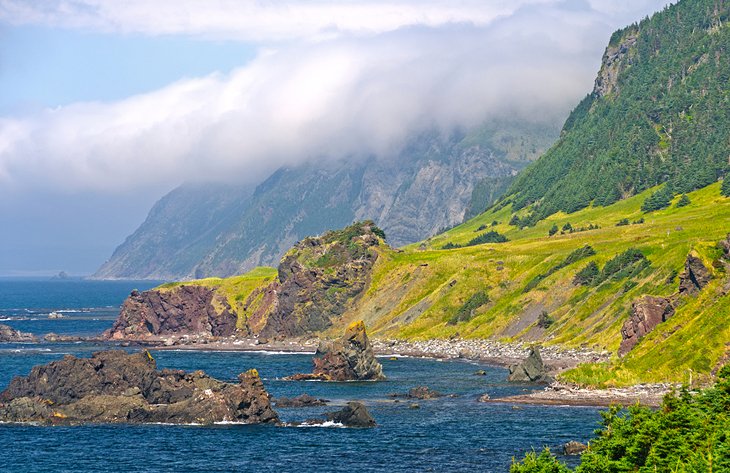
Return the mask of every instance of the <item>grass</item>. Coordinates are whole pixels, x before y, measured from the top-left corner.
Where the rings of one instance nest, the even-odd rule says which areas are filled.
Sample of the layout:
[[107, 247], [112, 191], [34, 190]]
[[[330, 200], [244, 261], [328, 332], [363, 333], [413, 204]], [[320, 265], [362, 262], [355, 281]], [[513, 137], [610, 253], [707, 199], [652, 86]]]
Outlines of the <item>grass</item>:
[[[669, 207], [649, 213], [641, 212], [642, 203], [656, 188], [607, 207], [588, 208], [572, 214], [558, 213], [524, 230], [510, 225], [511, 205], [486, 212], [457, 227], [424, 242], [393, 251], [382, 246], [366, 292], [352, 301], [349, 308], [328, 333], [338, 336], [351, 321], [364, 320], [371, 335], [419, 340], [457, 336], [468, 338], [489, 338], [504, 341], [525, 341], [616, 352], [621, 341], [620, 329], [629, 315], [631, 302], [642, 295], [669, 296], [677, 291], [679, 279], [670, 277], [682, 272], [687, 253], [696, 253], [714, 273], [714, 279], [698, 296], [683, 298], [673, 317], [650, 333], [623, 359], [613, 358], [609, 363], [584, 365], [563, 374], [564, 379], [586, 385], [606, 386], [665, 381], [680, 382], [705, 382], [722, 361], [730, 357], [725, 341], [730, 340], [730, 297], [723, 295], [727, 277], [722, 266], [715, 263], [719, 255], [716, 245], [730, 230], [730, 198], [721, 197], [719, 182], [688, 194], [690, 204], [677, 207], [678, 195]], [[627, 277], [609, 278], [594, 287], [573, 285], [574, 275], [591, 260], [603, 269], [607, 262], [631, 248], [639, 249], [649, 261], [648, 267]], [[186, 283], [217, 287], [236, 311], [254, 289], [270, 282], [277, 274], [273, 268], [258, 268], [249, 273], [229, 279], [208, 279]], [[486, 227], [505, 236], [509, 241], [442, 250], [448, 242], [465, 246]], [[563, 228], [569, 222], [573, 228], [601, 227], [592, 230], [548, 236], [551, 227]], [[484, 304], [470, 304], [470, 298], [480, 293], [489, 295]], [[576, 252], [589, 244], [596, 252], [576, 258]], [[539, 323], [542, 313], [547, 312], [553, 322], [548, 325]], [[469, 317], [454, 317], [468, 305]], [[626, 218], [631, 224], [615, 225]], [[161, 286], [164, 291], [176, 284]], [[317, 261], [326, 266], [330, 261]]]

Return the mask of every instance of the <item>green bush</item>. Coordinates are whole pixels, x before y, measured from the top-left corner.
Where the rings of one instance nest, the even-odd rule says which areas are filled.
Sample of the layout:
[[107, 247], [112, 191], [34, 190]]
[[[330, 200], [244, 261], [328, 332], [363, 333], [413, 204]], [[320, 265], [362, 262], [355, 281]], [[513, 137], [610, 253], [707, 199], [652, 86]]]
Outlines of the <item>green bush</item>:
[[680, 198], [676, 204], [675, 203], [675, 207], [680, 208], [688, 205], [692, 202], [686, 194], [682, 194]]
[[647, 198], [642, 204], [641, 209], [644, 212], [650, 212], [666, 208], [670, 206], [673, 195], [671, 189], [667, 184]]
[[[714, 386], [699, 392], [690, 392], [685, 389], [667, 395], [658, 410], [636, 405], [625, 409], [615, 406], [602, 413], [602, 428], [596, 431], [596, 438], [590, 442], [588, 450], [582, 454], [580, 464], [574, 469], [575, 473], [673, 472], [694, 473], [730, 472], [730, 365], [725, 365], [718, 374], [718, 381]], [[568, 467], [561, 463], [546, 449], [538, 456], [533, 452], [527, 453], [521, 462], [513, 462], [510, 473], [520, 473], [569, 472]]]
[[721, 187], [721, 195], [725, 196], [726, 197], [730, 197], [730, 175], [726, 175], [722, 182]]
[[489, 298], [485, 291], [481, 290], [471, 296], [458, 310], [448, 322], [449, 325], [454, 325], [458, 323], [470, 320], [474, 315], [474, 311], [485, 304], [489, 302]]

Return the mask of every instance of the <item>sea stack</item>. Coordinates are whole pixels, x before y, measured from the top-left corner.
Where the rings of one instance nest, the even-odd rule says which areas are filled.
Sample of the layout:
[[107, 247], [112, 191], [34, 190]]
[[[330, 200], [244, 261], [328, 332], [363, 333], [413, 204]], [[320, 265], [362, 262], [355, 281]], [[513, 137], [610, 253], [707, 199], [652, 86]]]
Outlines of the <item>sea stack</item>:
[[313, 359], [314, 369], [312, 374], [298, 374], [289, 378], [293, 380], [302, 380], [313, 379], [331, 381], [348, 381], [381, 380], [385, 379], [381, 365], [376, 359], [368, 338], [363, 320], [349, 324], [341, 338], [332, 341], [326, 340], [321, 342]]

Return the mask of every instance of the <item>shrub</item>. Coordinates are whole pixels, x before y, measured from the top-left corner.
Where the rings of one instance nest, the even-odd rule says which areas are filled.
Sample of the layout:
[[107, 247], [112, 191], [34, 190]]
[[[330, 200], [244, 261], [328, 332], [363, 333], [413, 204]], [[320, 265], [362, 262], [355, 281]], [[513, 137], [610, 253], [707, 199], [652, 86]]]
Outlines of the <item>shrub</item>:
[[675, 207], [680, 208], [689, 205], [691, 202], [689, 198], [686, 194], [682, 194], [682, 195], [678, 201], [675, 205]]
[[669, 207], [673, 194], [671, 188], [665, 185], [646, 199], [641, 206], [641, 210], [645, 212], [651, 212]]
[[598, 267], [595, 261], [591, 261], [574, 276], [573, 283], [576, 285], [581, 285], [586, 286], [591, 285], [599, 278], [600, 272]]
[[480, 244], [489, 243], [501, 243], [509, 241], [505, 236], [493, 230], [488, 232], [481, 234], [469, 241], [465, 246], [472, 246]]
[[548, 233], [550, 237], [551, 236], [555, 235], [558, 231], [559, 230], [557, 224], [553, 224]]
[[454, 325], [458, 323], [470, 320], [474, 315], [475, 310], [489, 302], [489, 298], [485, 291], [481, 290], [471, 296], [458, 310], [448, 322], [449, 325]]
[[629, 220], [626, 218], [625, 218], [621, 220], [616, 224], [617, 228], [619, 226], [624, 226], [629, 225]]
[[726, 197], [730, 197], [730, 175], [726, 175], [722, 182], [721, 189], [721, 195]]

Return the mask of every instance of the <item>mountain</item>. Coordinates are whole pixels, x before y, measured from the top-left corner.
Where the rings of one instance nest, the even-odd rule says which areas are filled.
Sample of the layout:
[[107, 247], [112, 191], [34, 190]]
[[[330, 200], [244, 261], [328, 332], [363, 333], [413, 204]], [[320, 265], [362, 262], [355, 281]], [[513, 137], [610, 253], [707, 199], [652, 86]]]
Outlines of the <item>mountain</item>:
[[557, 134], [557, 127], [506, 120], [498, 124], [488, 123], [469, 133], [457, 133], [445, 138], [435, 133], [426, 133], [415, 138], [398, 154], [387, 157], [311, 162], [280, 169], [253, 189], [230, 184], [188, 184], [175, 189], [155, 204], [144, 223], [120, 246], [93, 277], [100, 278], [184, 279], [239, 274], [256, 266], [275, 264], [291, 245], [305, 237], [347, 225], [356, 220], [370, 218], [385, 230], [392, 245], [398, 246], [417, 241], [462, 222], [467, 212], [474, 214], [484, 209], [505, 190], [513, 175], [548, 147]]
[[[422, 242], [399, 249], [389, 247], [369, 222], [301, 241], [289, 251], [279, 266], [228, 279], [207, 279], [161, 287], [146, 297], [157, 299], [155, 294], [201, 286], [213, 292], [237, 318], [238, 328], [244, 335], [281, 337], [310, 333], [334, 335], [354, 320], [363, 320], [375, 337], [420, 340], [439, 338], [479, 338], [608, 351], [610, 360], [585, 364], [560, 375], [562, 380], [598, 387], [651, 382], [708, 383], [730, 359], [730, 225], [730, 188], [727, 180], [716, 182], [730, 156], [728, 92], [727, 59], [730, 2], [715, 0], [684, 0], [637, 24], [615, 34], [608, 46], [594, 93], [571, 114], [556, 145], [516, 179], [510, 195], [471, 220]], [[220, 304], [200, 313], [221, 310]]]
[[679, 2], [665, 8], [662, 12], [614, 33], [607, 48], [592, 92], [570, 114], [555, 145], [513, 182], [507, 198], [515, 211], [526, 208], [523, 212], [530, 224], [557, 211], [573, 212], [591, 205], [606, 206], [664, 182], [673, 194], [686, 192], [706, 186], [726, 174], [730, 163], [730, 30], [726, 27], [730, 16], [730, 2], [723, 0], [693, 0]]

